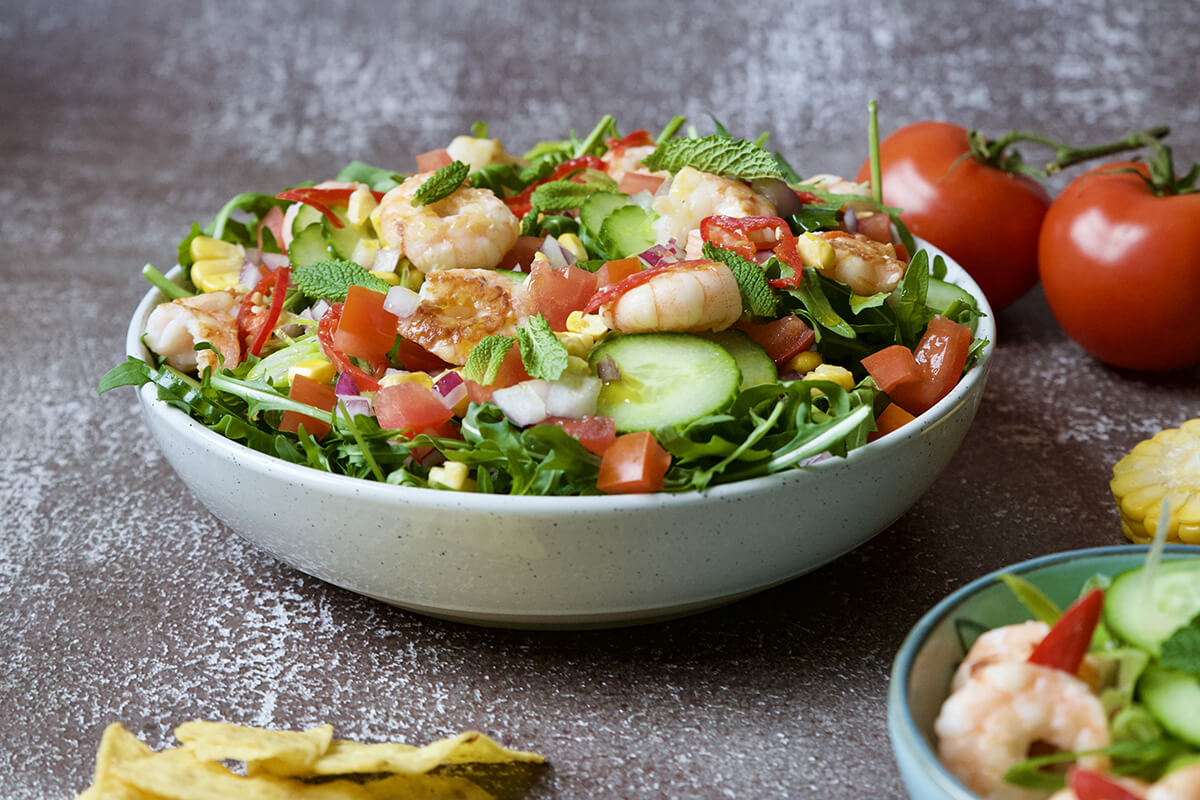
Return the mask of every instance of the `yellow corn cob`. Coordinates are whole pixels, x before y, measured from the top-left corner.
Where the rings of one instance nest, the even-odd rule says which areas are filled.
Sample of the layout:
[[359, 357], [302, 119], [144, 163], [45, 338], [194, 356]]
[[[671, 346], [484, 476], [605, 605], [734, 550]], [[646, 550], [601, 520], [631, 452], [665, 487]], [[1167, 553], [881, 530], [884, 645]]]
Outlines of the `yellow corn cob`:
[[192, 238], [189, 248], [193, 261], [191, 272], [192, 282], [203, 292], [213, 292], [239, 287], [241, 269], [245, 260], [245, 251], [243, 246], [202, 235]]
[[203, 235], [192, 238], [189, 248], [193, 260], [220, 259], [235, 259], [242, 260], [246, 256], [243, 246]]
[[1200, 544], [1200, 418], [1185, 422], [1180, 428], [1167, 429], [1140, 443], [1114, 466], [1110, 487], [1120, 513], [1122, 529], [1128, 539], [1139, 543], [1151, 541], [1158, 531], [1159, 519], [1164, 499], [1168, 507], [1166, 541]]

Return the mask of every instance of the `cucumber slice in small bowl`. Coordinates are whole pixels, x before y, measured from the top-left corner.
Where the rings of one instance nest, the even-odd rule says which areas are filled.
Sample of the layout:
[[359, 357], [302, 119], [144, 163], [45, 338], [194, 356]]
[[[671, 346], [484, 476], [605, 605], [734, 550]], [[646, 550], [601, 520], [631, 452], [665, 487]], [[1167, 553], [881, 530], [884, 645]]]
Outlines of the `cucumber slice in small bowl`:
[[604, 359], [611, 359], [619, 373], [619, 378], [606, 380], [599, 396], [597, 414], [614, 418], [619, 433], [656, 429], [663, 426], [683, 424], [720, 411], [729, 405], [738, 393], [742, 378], [736, 359], [720, 344], [698, 336], [684, 333], [646, 333], [613, 337], [593, 349], [589, 359], [593, 371]]

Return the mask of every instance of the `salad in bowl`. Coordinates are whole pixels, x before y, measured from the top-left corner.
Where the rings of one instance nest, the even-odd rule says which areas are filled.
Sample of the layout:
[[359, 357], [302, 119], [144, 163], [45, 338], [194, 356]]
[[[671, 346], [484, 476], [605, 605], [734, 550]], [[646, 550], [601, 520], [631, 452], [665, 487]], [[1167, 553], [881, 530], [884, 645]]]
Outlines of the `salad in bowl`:
[[409, 487], [504, 495], [585, 495], [696, 491], [785, 472], [846, 453], [902, 428], [937, 404], [985, 361], [989, 342], [978, 330], [986, 308], [975, 292], [949, 280], [950, 267], [938, 252], [920, 245], [866, 186], [823, 174], [804, 179], [763, 141], [734, 138], [719, 124], [715, 135], [699, 136], [677, 117], [656, 136], [643, 129], [623, 135], [608, 115], [586, 137], [541, 142], [520, 156], [512, 155], [480, 124], [442, 149], [420, 155], [411, 174], [354, 161], [330, 179], [273, 192], [237, 194], [206, 227], [195, 223], [178, 248], [178, 267], [169, 275], [143, 270], [160, 294], [139, 324], [140, 349], [102, 378], [100, 388], [153, 385], [159, 399], [220, 436], [270, 457], [329, 473]]

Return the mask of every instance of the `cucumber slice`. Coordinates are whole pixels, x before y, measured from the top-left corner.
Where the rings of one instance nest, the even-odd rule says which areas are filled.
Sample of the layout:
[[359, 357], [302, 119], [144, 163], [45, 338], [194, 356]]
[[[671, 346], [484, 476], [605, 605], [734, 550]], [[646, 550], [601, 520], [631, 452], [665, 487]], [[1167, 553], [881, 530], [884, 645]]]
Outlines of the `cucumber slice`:
[[293, 266], [305, 266], [330, 259], [333, 255], [324, 231], [324, 227], [319, 220], [304, 228], [298, 233], [294, 235], [288, 251], [289, 260]]
[[1169, 733], [1195, 746], [1200, 746], [1200, 678], [1156, 665], [1151, 665], [1146, 668], [1138, 684], [1139, 695], [1149, 711]]
[[625, 334], [608, 340], [593, 349], [589, 359], [593, 369], [600, 360], [610, 356], [620, 371], [620, 379], [605, 382], [598, 399], [597, 414], [614, 418], [618, 432], [653, 430], [663, 426], [682, 424], [722, 410], [731, 403], [738, 392], [741, 376], [737, 362], [732, 355], [716, 342], [684, 333]]
[[292, 233], [294, 237], [312, 224], [319, 223], [324, 219], [324, 215], [314, 207], [306, 204], [302, 204], [294, 217], [292, 225]]
[[[955, 284], [930, 276], [926, 296], [926, 305], [940, 314], [945, 313], [956, 300], [972, 308], [978, 310], [978, 303], [974, 297], [964, 289]], [[978, 320], [973, 316], [969, 325], [973, 335]]]
[[776, 382], [778, 378], [778, 369], [763, 347], [739, 330], [728, 329], [723, 331], [697, 334], [702, 337], [717, 342], [733, 356], [741, 372], [742, 378], [739, 389], [743, 390], [756, 385]]
[[652, 223], [653, 215], [636, 205], [628, 205], [615, 209], [602, 223], [599, 238], [611, 260], [639, 254], [647, 250], [656, 243]]
[[1105, 620], [1111, 630], [1122, 640], [1158, 656], [1163, 641], [1200, 612], [1200, 559], [1180, 559], [1158, 563], [1152, 586], [1146, 586], [1143, 582], [1144, 566], [1128, 570], [1116, 576], [1106, 593], [1105, 604]]
[[359, 230], [350, 223], [345, 212], [340, 210], [332, 210], [343, 224], [341, 228], [335, 227], [328, 219], [322, 218], [326, 236], [330, 244], [331, 250], [339, 257], [350, 261], [358, 243], [363, 237]]
[[603, 222], [608, 215], [618, 208], [631, 204], [629, 197], [623, 194], [614, 192], [597, 192], [590, 195], [580, 208], [580, 221], [587, 230], [595, 236], [599, 236]]

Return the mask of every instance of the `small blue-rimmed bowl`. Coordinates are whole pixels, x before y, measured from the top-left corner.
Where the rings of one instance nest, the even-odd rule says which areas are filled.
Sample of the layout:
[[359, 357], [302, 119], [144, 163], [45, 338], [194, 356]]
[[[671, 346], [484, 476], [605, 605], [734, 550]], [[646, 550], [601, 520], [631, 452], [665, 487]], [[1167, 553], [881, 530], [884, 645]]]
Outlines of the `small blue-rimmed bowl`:
[[[1148, 546], [1128, 545], [1075, 550], [1032, 559], [977, 579], [946, 597], [919, 621], [904, 641], [893, 664], [888, 703], [889, 734], [901, 775], [910, 795], [921, 800], [978, 800], [978, 796], [970, 791], [938, 761], [933, 724], [947, 695], [952, 676], [964, 654], [958, 630], [958, 622], [976, 623], [991, 628], [1028, 620], [1031, 616], [997, 576], [1003, 573], [1017, 574], [1034, 584], [1063, 608], [1072, 603], [1086, 579], [1097, 574], [1112, 576], [1145, 563]], [[1200, 558], [1200, 546], [1172, 545], [1165, 548], [1163, 559]]]

